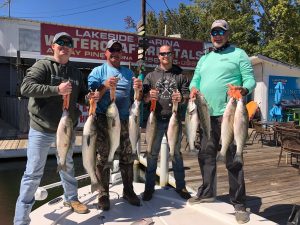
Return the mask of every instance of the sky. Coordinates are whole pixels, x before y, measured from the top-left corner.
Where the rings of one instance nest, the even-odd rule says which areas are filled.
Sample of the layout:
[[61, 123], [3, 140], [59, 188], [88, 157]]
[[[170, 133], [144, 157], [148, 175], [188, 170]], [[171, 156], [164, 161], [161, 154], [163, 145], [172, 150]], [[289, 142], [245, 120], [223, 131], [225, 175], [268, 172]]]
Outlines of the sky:
[[[137, 24], [141, 17], [142, 0], [84, 0], [86, 1], [78, 0], [10, 0], [10, 8], [7, 0], [0, 0], [0, 16], [9, 16], [9, 10], [11, 17], [21, 18], [46, 22], [52, 22], [67, 25], [72, 25], [120, 31], [129, 32], [136, 32], [132, 29], [128, 30], [124, 21], [127, 16], [131, 16]], [[192, 4], [190, 0], [146, 0], [146, 11], [154, 11], [157, 13], [162, 10], [165, 11], [169, 9], [177, 9], [179, 4], [182, 3], [188, 5]]]

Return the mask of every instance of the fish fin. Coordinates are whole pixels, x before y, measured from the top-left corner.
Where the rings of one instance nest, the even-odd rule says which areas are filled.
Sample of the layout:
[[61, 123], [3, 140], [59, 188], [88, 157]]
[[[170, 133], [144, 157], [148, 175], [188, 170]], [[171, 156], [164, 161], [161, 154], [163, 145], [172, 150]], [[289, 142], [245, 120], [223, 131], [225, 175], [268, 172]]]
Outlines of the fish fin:
[[91, 141], [91, 137], [92, 136], [88, 135], [87, 140], [87, 146], [90, 146]]

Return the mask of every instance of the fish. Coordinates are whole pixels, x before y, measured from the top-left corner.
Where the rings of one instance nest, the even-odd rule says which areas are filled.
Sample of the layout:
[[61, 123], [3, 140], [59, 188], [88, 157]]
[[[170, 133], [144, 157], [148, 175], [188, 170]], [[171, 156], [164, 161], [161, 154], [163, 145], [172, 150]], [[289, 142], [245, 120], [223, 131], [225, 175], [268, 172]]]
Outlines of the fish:
[[136, 89], [134, 90], [135, 94], [134, 101], [130, 109], [129, 122], [128, 126], [129, 130], [129, 138], [131, 143], [132, 149], [132, 154], [135, 156], [137, 156], [137, 147], [138, 141], [140, 138], [140, 107], [141, 101], [139, 101], [137, 97], [138, 93], [138, 89]]
[[195, 104], [196, 102], [198, 114], [201, 128], [203, 129], [203, 134], [208, 138], [206, 139], [210, 139], [211, 124], [210, 119], [210, 114], [208, 105], [206, 100], [203, 94], [199, 92], [196, 95], [196, 99]]
[[172, 113], [172, 115], [169, 121], [167, 132], [167, 137], [168, 143], [170, 150], [170, 157], [173, 162], [174, 158], [174, 157], [176, 145], [178, 141], [179, 131], [179, 123], [177, 115], [178, 106], [178, 102], [173, 102]]
[[146, 130], [146, 134], [147, 150], [147, 154], [150, 155], [151, 153], [152, 146], [154, 141], [155, 133], [156, 135], [157, 124], [157, 120], [155, 115], [156, 101], [157, 100], [151, 100], [151, 102], [150, 113], [147, 121]]
[[111, 168], [112, 170], [113, 166], [114, 155], [116, 151], [120, 144], [120, 138], [121, 126], [118, 109], [115, 103], [115, 90], [111, 90], [111, 98], [112, 100], [110, 104], [107, 109], [106, 113], [108, 128], [109, 142], [109, 146], [110, 146], [108, 159], [104, 167], [104, 169]]
[[56, 136], [56, 141], [57, 153], [59, 161], [58, 164], [57, 171], [63, 170], [65, 171], [67, 170], [66, 165], [66, 157], [69, 150], [71, 148], [73, 135], [73, 122], [69, 114], [68, 110], [64, 109], [57, 129]]
[[237, 148], [236, 153], [234, 157], [234, 162], [237, 163], [243, 164], [243, 156], [242, 158], [243, 149], [247, 140], [248, 136], [248, 129], [249, 121], [248, 112], [245, 104], [242, 98], [240, 98], [237, 103], [237, 105], [234, 117], [234, 123], [233, 127], [234, 131], [234, 138]]
[[188, 142], [190, 151], [195, 151], [195, 143], [197, 134], [197, 130], [199, 125], [199, 117], [197, 111], [197, 107], [194, 100], [190, 100], [188, 103], [185, 118], [185, 129], [186, 135]]
[[233, 99], [235, 98], [230, 98], [227, 104], [223, 115], [221, 127], [221, 149], [217, 156], [217, 160], [220, 161], [226, 162], [226, 153], [230, 145], [234, 139], [234, 131], [233, 127], [235, 114], [236, 108], [236, 101]]
[[97, 191], [99, 188], [99, 186], [96, 174], [96, 149], [97, 131], [95, 117], [96, 119], [96, 114], [95, 112], [96, 108], [96, 104], [92, 98], [90, 101], [90, 106], [89, 115], [86, 122], [85, 122], [83, 130], [82, 143], [82, 157], [83, 165], [91, 180], [91, 192]]

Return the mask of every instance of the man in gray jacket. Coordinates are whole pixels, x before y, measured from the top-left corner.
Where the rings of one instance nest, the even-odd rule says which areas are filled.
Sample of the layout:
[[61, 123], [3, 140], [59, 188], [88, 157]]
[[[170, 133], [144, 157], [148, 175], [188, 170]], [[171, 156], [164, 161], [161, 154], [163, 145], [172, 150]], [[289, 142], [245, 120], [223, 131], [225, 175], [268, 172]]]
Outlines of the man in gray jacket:
[[[53, 39], [52, 46], [54, 56], [37, 61], [31, 68], [29, 68], [21, 86], [21, 94], [29, 98], [28, 108], [30, 117], [30, 126], [27, 153], [27, 160], [26, 169], [22, 178], [20, 188], [20, 193], [16, 204], [14, 222], [15, 225], [28, 225], [30, 222], [29, 214], [35, 201], [34, 195], [39, 185], [43, 174], [48, 152], [52, 143], [56, 141], [56, 134], [59, 122], [62, 115], [63, 104], [63, 100], [62, 96], [70, 95], [69, 108], [69, 113], [75, 128], [81, 111], [76, 107], [76, 103], [85, 103], [86, 98], [94, 98], [96, 102], [99, 99], [98, 92], [87, 94], [87, 88], [80, 71], [69, 64], [69, 59], [73, 51], [73, 41], [71, 36], [64, 32], [56, 34]], [[72, 155], [73, 151], [71, 146], [67, 154], [66, 161], [66, 171], [59, 171], [64, 191], [64, 205], [72, 208], [73, 211], [79, 213], [88, 213], [88, 208], [78, 200], [77, 187], [77, 181], [74, 176], [74, 168]]]

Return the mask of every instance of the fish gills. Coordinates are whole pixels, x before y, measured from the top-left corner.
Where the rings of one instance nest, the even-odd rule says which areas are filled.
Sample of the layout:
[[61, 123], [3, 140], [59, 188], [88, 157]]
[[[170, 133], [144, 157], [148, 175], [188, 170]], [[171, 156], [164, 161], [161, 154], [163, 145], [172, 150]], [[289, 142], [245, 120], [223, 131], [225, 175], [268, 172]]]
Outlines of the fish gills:
[[129, 127], [129, 136], [132, 148], [132, 154], [135, 155], [137, 154], [137, 144], [140, 137], [140, 101], [136, 100], [135, 100], [130, 109], [129, 122], [128, 129]]
[[234, 162], [238, 163], [243, 164], [243, 159], [242, 155], [243, 149], [247, 140], [248, 136], [248, 126], [249, 122], [248, 113], [246, 106], [244, 103], [242, 98], [238, 100], [237, 106], [234, 117], [234, 139], [236, 143], [237, 149], [234, 159]]
[[121, 127], [118, 109], [114, 101], [109, 105], [109, 106], [106, 112], [107, 121], [108, 127], [109, 141], [110, 147], [108, 159], [107, 163], [103, 169], [110, 168], [112, 169], [112, 164], [114, 157], [114, 155], [116, 151], [119, 146], [120, 142], [120, 137]]
[[234, 138], [234, 132], [233, 128], [235, 112], [236, 108], [236, 103], [234, 99], [235, 98], [230, 98], [226, 106], [225, 111], [223, 115], [221, 127], [221, 143], [222, 147], [219, 153], [218, 152], [217, 160], [226, 162], [226, 153], [228, 149]]
[[57, 171], [63, 170], [65, 171], [67, 170], [66, 165], [66, 157], [72, 143], [73, 131], [73, 124], [72, 120], [69, 115], [69, 112], [66, 110], [64, 110], [57, 129], [56, 138], [56, 144], [58, 157], [59, 161], [57, 169]]
[[204, 96], [199, 91], [196, 95], [196, 103], [199, 117], [200, 125], [203, 130], [204, 135], [206, 136], [209, 141], [210, 138], [210, 133], [211, 129], [210, 116], [209, 108], [206, 100]]
[[171, 160], [174, 160], [174, 157], [176, 145], [178, 141], [179, 131], [179, 123], [177, 115], [178, 106], [178, 102], [173, 102], [172, 116], [171, 117], [169, 121], [167, 132], [167, 137], [168, 143], [170, 150], [170, 156]]
[[190, 100], [188, 103], [188, 104], [185, 117], [185, 129], [186, 135], [188, 142], [190, 151], [195, 151], [195, 143], [197, 134], [197, 130], [199, 125], [199, 119], [197, 111], [197, 108], [194, 100]]
[[95, 121], [95, 115], [91, 114], [86, 121], [83, 129], [82, 146], [82, 155], [83, 165], [91, 180], [91, 192], [97, 191], [99, 187], [98, 186], [98, 181], [96, 175], [96, 147], [97, 131]]

